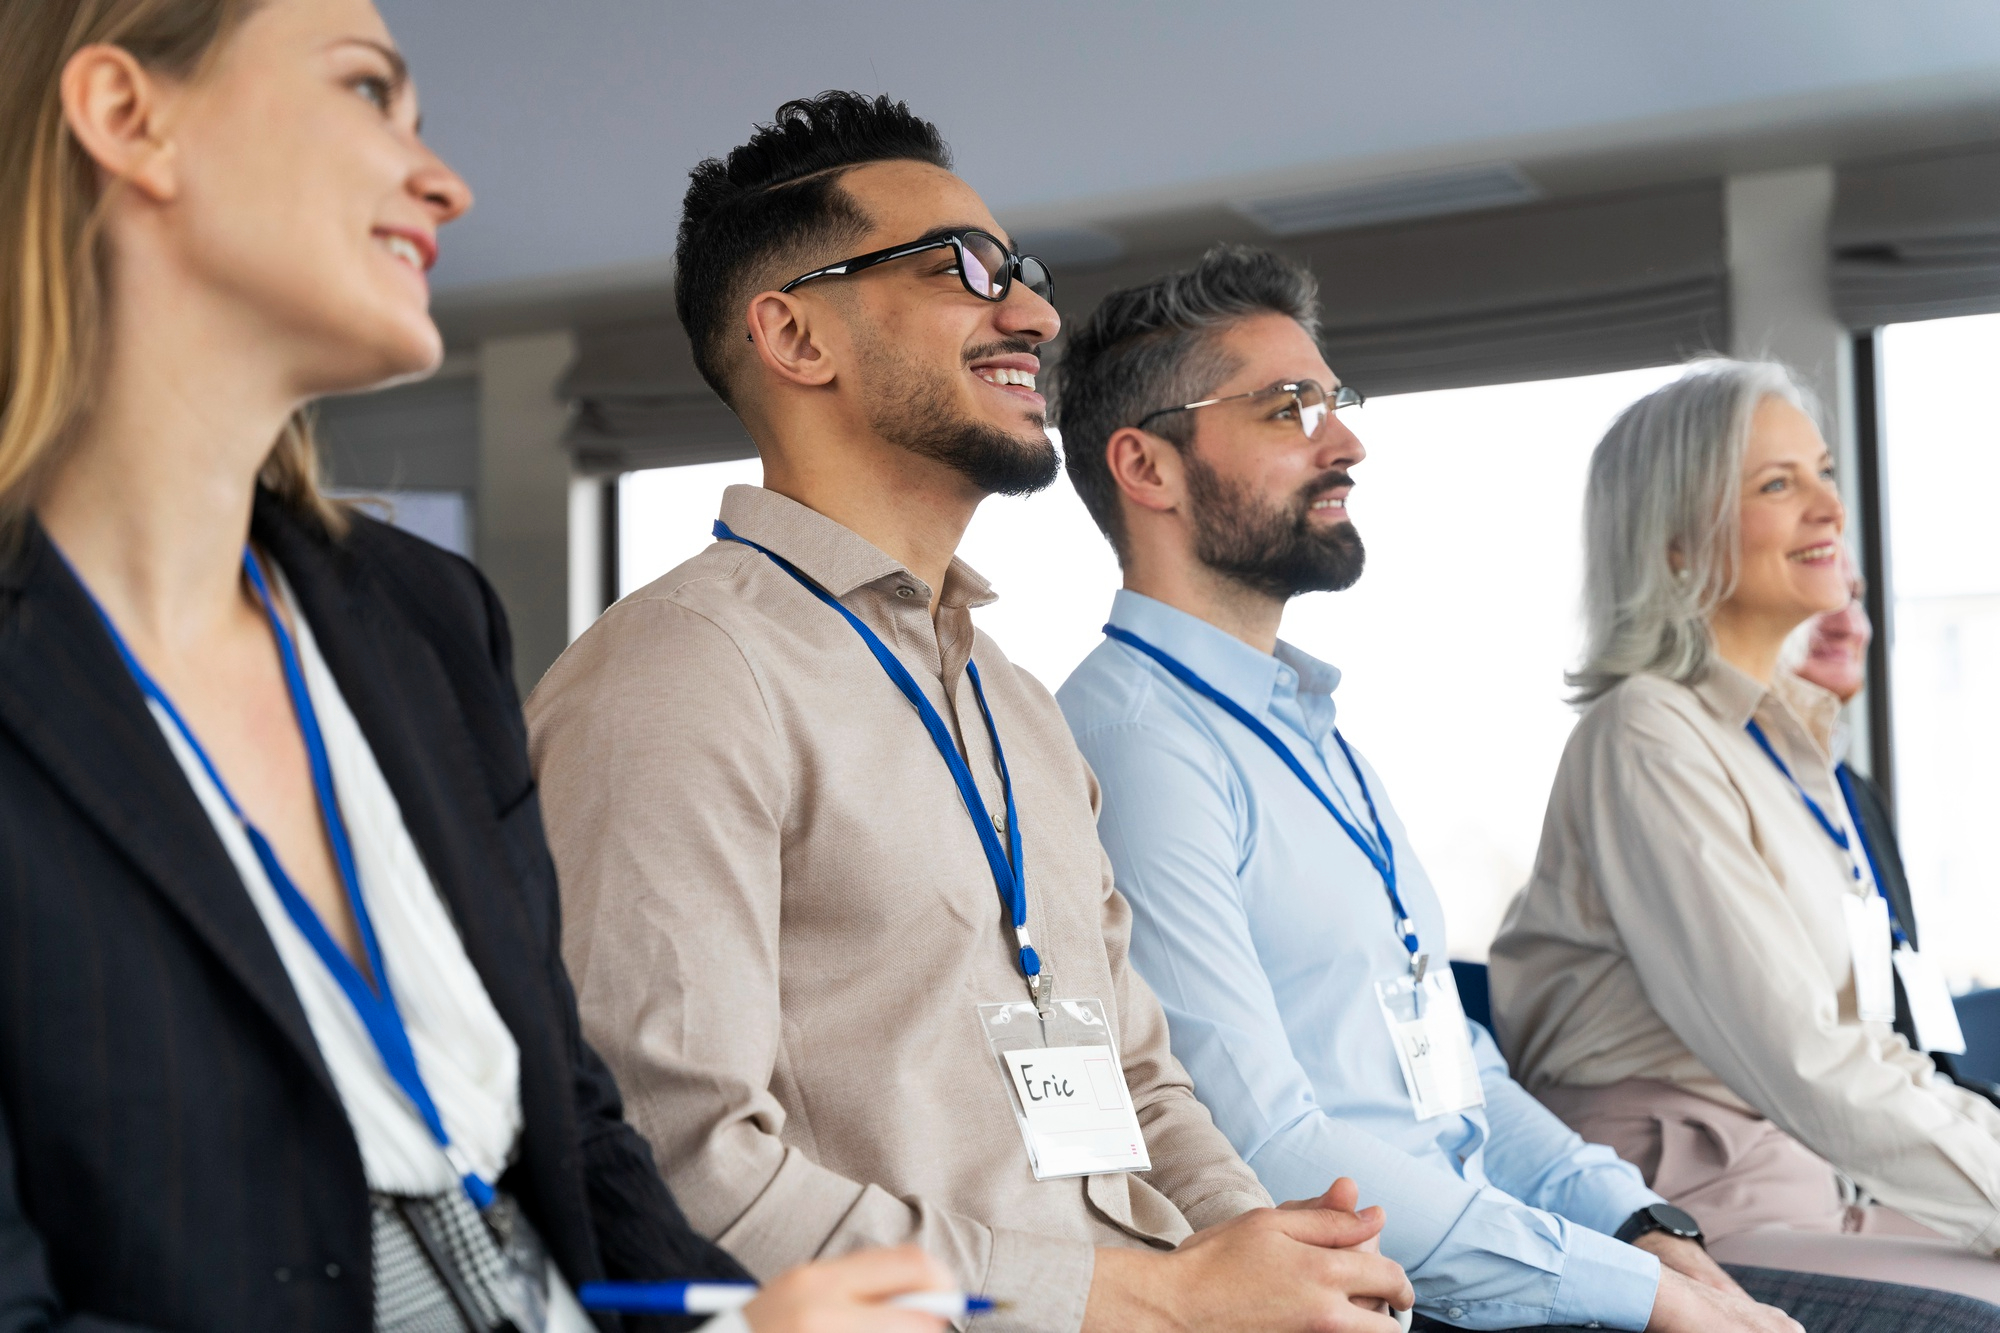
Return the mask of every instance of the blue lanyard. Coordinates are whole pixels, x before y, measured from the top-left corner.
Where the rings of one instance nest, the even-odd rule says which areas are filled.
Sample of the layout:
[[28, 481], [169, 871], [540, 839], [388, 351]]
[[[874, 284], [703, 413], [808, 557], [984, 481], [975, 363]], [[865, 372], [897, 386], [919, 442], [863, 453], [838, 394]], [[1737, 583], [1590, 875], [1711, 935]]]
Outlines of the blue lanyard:
[[1336, 728], [1333, 734], [1362, 792], [1376, 834], [1372, 842], [1327, 795], [1287, 745], [1258, 718], [1216, 689], [1178, 659], [1133, 633], [1109, 624], [1103, 627], [1104, 634], [1147, 655], [1181, 682], [1218, 705], [1266, 744], [1331, 815], [1380, 876], [1396, 918], [1396, 930], [1411, 958], [1413, 971], [1421, 978], [1426, 962], [1415, 926], [1400, 897], [1392, 841], [1387, 833], [1357, 760]]
[[1893, 941], [1898, 948], [1913, 948], [1897, 917], [1894, 905], [1886, 891], [1885, 883], [1875, 851], [1868, 836], [1850, 773], [1844, 765], [1835, 765], [1835, 774], [1851, 817], [1854, 834], [1859, 840], [1873, 880], [1888, 909]]
[[968, 660], [966, 669], [992, 742], [1004, 789], [1008, 845], [1003, 849], [986, 806], [971, 773], [945, 723], [903, 664], [871, 629], [837, 599], [785, 559], [764, 546], [737, 535], [719, 518], [712, 529], [716, 539], [735, 542], [761, 552], [814, 596], [840, 614], [864, 642], [887, 675], [916, 710], [954, 780], [983, 849], [1000, 896], [1009, 911], [1018, 946], [1018, 963], [1034, 994], [1040, 998], [1042, 964], [1028, 934], [1022, 839], [1009, 770], [976, 665]]
[[475, 1173], [452, 1143], [425, 1084], [391, 989], [383, 958], [361, 890], [352, 846], [338, 802], [325, 743], [293, 641], [279, 617], [260, 568], [246, 546], [243, 567], [262, 604], [278, 647], [286, 682], [307, 753], [321, 815], [374, 981], [365, 978], [328, 932], [316, 912], [286, 872], [266, 837], [247, 817], [191, 729], [167, 695], [137, 659], [93, 593], [91, 600], [127, 669], [147, 699], [159, 705], [182, 736], [245, 833], [283, 906], [355, 1008], [389, 1074], [412, 1103], [459, 1176], [469, 1199], [482, 1210], [494, 1203], [494, 1188]]
[[[1818, 825], [1848, 858], [1853, 879], [1858, 883], [1862, 877], [1860, 865], [1853, 853], [1852, 844], [1846, 832], [1833, 822], [1825, 810], [1806, 791], [1780, 756], [1757, 721], [1753, 717], [1744, 724], [1747, 731], [1798, 795]], [[1876, 891], [1881, 892], [1878, 879]]]

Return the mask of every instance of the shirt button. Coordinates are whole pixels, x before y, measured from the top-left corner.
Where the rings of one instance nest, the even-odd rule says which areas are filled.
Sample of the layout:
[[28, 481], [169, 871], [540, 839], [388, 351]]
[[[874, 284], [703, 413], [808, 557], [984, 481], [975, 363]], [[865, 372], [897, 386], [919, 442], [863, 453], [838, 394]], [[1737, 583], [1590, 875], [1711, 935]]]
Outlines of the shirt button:
[[1455, 1320], [1463, 1318], [1466, 1312], [1463, 1307], [1457, 1306], [1448, 1307], [1447, 1314], [1448, 1318]]
[[900, 598], [907, 599], [913, 597], [916, 591], [914, 588], [908, 585], [899, 585], [896, 589], [896, 595]]
[[290, 1282], [292, 1274], [289, 1267], [280, 1267], [275, 1270], [274, 1277], [277, 1282], [282, 1283]]
[[330, 1263], [325, 1266], [325, 1275], [330, 1279], [338, 1279], [341, 1275], [341, 1267], [336, 1263]]

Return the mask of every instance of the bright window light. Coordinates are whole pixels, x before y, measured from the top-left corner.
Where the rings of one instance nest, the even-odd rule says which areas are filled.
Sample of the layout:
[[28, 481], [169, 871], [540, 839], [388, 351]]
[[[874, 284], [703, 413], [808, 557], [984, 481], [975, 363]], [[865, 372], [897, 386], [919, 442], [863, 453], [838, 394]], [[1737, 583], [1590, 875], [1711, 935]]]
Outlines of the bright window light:
[[1898, 826], [1925, 953], [1937, 956], [1956, 990], [2000, 984], [2000, 856], [1992, 835], [1995, 809], [2000, 809], [2000, 769], [1992, 762], [2000, 741], [2000, 563], [1992, 536], [1992, 498], [2000, 492], [2000, 421], [1992, 412], [1989, 375], [2000, 361], [2000, 314], [1893, 326], [1884, 331], [1884, 445], [1892, 611], [1891, 686]]
[[[1287, 613], [1283, 636], [1344, 671], [1338, 697], [1343, 731], [1379, 769], [1446, 908], [1454, 957], [1482, 959], [1509, 900], [1527, 882], [1560, 749], [1573, 722], [1562, 677], [1580, 647], [1580, 508], [1587, 456], [1619, 409], [1678, 374], [1661, 368], [1573, 379], [1377, 398], [1350, 418], [1371, 453], [1357, 469], [1351, 510], [1369, 550], [1367, 572], [1354, 590], [1303, 597]], [[1096, 643], [1120, 577], [1110, 550], [1064, 477], [1039, 496], [985, 502], [959, 550], [992, 583], [1001, 599], [975, 616], [1011, 659], [1054, 690]], [[759, 478], [755, 461], [629, 474], [621, 485], [621, 591], [636, 589], [704, 546], [725, 485]]]

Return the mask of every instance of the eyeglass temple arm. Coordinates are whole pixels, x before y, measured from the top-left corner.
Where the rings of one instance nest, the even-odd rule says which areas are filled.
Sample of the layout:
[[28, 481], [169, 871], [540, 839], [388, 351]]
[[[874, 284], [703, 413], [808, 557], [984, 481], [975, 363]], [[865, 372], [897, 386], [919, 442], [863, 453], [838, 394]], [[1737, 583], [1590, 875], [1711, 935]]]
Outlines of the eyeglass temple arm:
[[788, 293], [799, 285], [822, 276], [844, 275], [922, 251], [956, 245], [957, 238], [947, 236], [913, 243], [848, 259], [807, 273], [792, 280], [779, 289], [780, 293]]

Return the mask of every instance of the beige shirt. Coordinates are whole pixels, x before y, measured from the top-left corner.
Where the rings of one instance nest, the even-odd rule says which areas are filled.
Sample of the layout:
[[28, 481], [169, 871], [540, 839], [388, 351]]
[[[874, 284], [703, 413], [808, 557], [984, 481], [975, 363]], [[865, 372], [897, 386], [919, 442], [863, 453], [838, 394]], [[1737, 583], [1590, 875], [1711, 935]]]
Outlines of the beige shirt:
[[565, 951], [588, 1039], [606, 1057], [690, 1220], [765, 1278], [792, 1264], [873, 1244], [918, 1240], [972, 1290], [1013, 1302], [1011, 1312], [979, 1321], [993, 1332], [1079, 1328], [1098, 1246], [1172, 1246], [1199, 1229], [1269, 1202], [1192, 1092], [1156, 999], [1126, 960], [1131, 917], [1095, 836], [1098, 790], [1050, 694], [974, 628], [969, 609], [993, 600], [987, 585], [962, 562], [951, 565], [934, 626], [926, 584], [858, 535], [775, 492], [739, 485], [726, 492], [721, 515], [733, 531], [784, 556], [861, 618], [898, 656], [952, 729], [995, 819], [1005, 807], [998, 767], [965, 666], [977, 662], [1012, 777], [1023, 839], [1030, 932], [1062, 995], [1105, 1003], [1152, 1160], [1151, 1172], [1036, 1182], [976, 1006], [1028, 998], [1005, 909], [963, 801], [917, 715], [848, 623], [759, 551], [721, 541], [614, 607], [559, 660], [528, 702], [532, 752], [563, 890]]
[[1838, 703], [1825, 691], [1785, 674], [1769, 689], [1721, 661], [1691, 688], [1650, 674], [1629, 678], [1586, 710], [1570, 739], [1555, 782], [1532, 881], [1508, 913], [1491, 955], [1494, 1014], [1502, 1046], [1527, 1087], [1603, 1087], [1634, 1077], [1667, 1081], [1711, 1099], [1766, 1116], [1882, 1201], [1986, 1253], [2000, 1247], [2000, 1111], [1942, 1078], [1886, 1024], [1858, 1020], [1842, 895], [1872, 892], [1744, 727], [1753, 715], [1801, 784], [1834, 820], [1847, 819], [1827, 750]]

